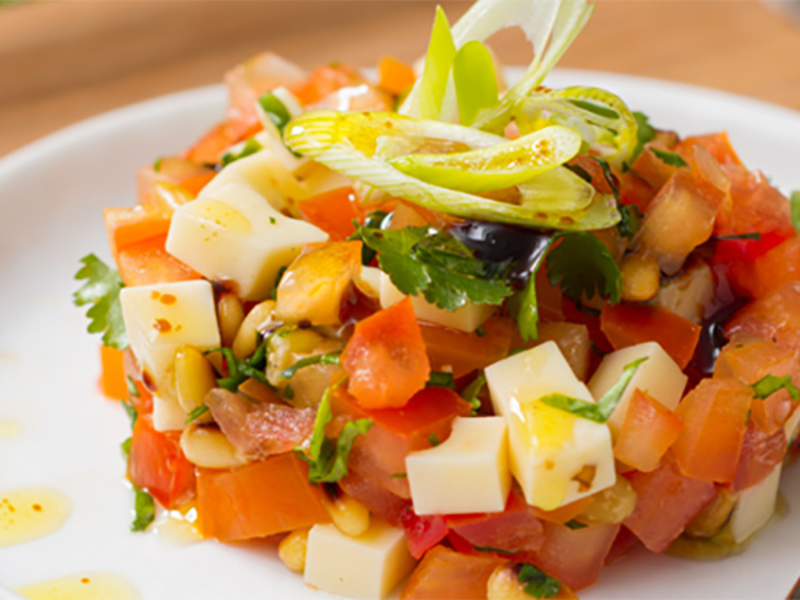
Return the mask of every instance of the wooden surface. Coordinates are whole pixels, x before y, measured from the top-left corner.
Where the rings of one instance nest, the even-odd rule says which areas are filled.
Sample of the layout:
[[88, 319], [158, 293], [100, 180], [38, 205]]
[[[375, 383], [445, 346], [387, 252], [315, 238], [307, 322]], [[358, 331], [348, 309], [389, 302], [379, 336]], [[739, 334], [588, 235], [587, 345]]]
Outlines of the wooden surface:
[[[117, 107], [178, 90], [219, 82], [226, 68], [249, 56], [268, 48], [308, 68], [320, 63], [338, 60], [361, 66], [373, 66], [380, 55], [391, 54], [409, 62], [424, 53], [435, 4], [427, 0], [388, 0], [349, 2], [308, 0], [243, 2], [174, 0], [167, 2], [35, 2], [0, 6], [0, 156], [67, 125]], [[800, 21], [792, 20], [790, 0], [778, 5], [746, 0], [599, 0], [592, 20], [562, 61], [561, 66], [612, 71], [692, 83], [725, 90], [800, 109]], [[530, 56], [522, 34], [508, 31], [495, 37], [493, 46], [506, 64], [524, 64]], [[452, 23], [466, 8], [467, 2], [442, 2]]]

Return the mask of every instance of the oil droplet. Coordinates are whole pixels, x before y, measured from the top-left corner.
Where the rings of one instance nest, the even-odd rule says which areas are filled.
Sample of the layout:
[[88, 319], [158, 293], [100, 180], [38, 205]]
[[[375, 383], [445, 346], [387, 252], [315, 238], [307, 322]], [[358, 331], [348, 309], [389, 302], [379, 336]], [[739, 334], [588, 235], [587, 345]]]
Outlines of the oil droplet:
[[172, 329], [172, 325], [167, 319], [159, 318], [154, 321], [153, 327], [161, 334], [168, 333]]
[[217, 200], [209, 199], [205, 199], [202, 206], [203, 213], [202, 217], [219, 227], [227, 230], [232, 233], [245, 234], [249, 234], [252, 230], [252, 226], [249, 220], [242, 214], [227, 204]]
[[184, 513], [177, 510], [164, 511], [163, 515], [154, 525], [154, 533], [164, 543], [171, 546], [184, 546], [204, 540], [194, 525], [197, 516], [196, 509], [191, 508]]
[[141, 597], [134, 585], [128, 579], [115, 574], [95, 572], [88, 572], [71, 575], [31, 584], [19, 588], [15, 591], [22, 596], [31, 600], [140, 600]]
[[177, 298], [172, 294], [164, 294], [161, 298], [160, 300], [162, 304], [168, 305], [172, 305], [176, 303], [177, 302]]
[[22, 430], [22, 426], [18, 422], [7, 420], [0, 420], [0, 438], [12, 438], [17, 436], [21, 434]]
[[28, 488], [20, 490], [0, 493], [0, 547], [10, 546], [27, 542], [51, 534], [60, 528], [65, 522], [72, 510], [72, 502], [67, 496], [60, 492], [46, 488]]

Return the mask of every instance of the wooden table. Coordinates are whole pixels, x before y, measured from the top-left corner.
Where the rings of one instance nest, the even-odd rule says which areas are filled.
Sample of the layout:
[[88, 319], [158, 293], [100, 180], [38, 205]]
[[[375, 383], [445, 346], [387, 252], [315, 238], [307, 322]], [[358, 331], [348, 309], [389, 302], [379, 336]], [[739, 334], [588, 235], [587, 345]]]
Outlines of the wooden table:
[[[359, 66], [373, 66], [380, 55], [391, 54], [410, 62], [425, 51], [435, 3], [427, 0], [388, 0], [352, 2], [297, 0], [252, 2], [87, 2], [0, 4], [0, 156], [71, 123], [114, 108], [170, 92], [218, 82], [227, 68], [261, 50], [270, 49], [306, 67], [337, 59]], [[611, 71], [681, 81], [721, 89], [800, 109], [800, 26], [790, 16], [789, 0], [776, 6], [747, 0], [599, 0], [592, 20], [562, 61], [561, 66]], [[526, 63], [530, 54], [521, 34], [509, 31], [496, 36], [494, 47], [505, 64]], [[452, 23], [467, 9], [467, 2], [443, 2]]]

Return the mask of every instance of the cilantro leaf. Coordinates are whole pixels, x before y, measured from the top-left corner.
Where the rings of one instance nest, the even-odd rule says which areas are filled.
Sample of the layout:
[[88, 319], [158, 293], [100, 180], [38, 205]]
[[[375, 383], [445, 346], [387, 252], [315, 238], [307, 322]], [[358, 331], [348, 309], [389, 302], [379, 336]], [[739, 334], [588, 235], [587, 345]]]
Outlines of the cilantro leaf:
[[589, 300], [594, 297], [595, 291], [602, 297], [607, 298], [613, 305], [621, 300], [622, 286], [621, 274], [618, 266], [607, 249], [595, 236], [587, 232], [567, 232], [557, 234], [553, 239], [561, 241], [548, 254], [546, 264], [550, 285], [560, 285], [563, 295], [574, 301], [579, 301], [584, 294]]
[[448, 372], [442, 372], [432, 371], [430, 374], [429, 379], [426, 383], [426, 387], [442, 387], [455, 390], [455, 384], [453, 374]]
[[559, 594], [561, 587], [560, 582], [534, 566], [526, 563], [521, 566], [518, 573], [518, 579], [519, 583], [524, 585], [524, 592], [529, 595], [536, 598], [552, 598]]
[[637, 125], [637, 145], [635, 149], [631, 160], [634, 161], [644, 149], [644, 145], [654, 139], [656, 135], [654, 128], [649, 123], [649, 118], [644, 114], [634, 110], [633, 115]]
[[483, 371], [480, 371], [474, 380], [462, 390], [461, 395], [464, 400], [470, 404], [472, 414], [476, 414], [481, 407], [481, 401], [479, 397], [479, 394], [488, 381]]
[[130, 421], [131, 427], [132, 429], [135, 424], [138, 417], [138, 412], [136, 408], [130, 403], [123, 400], [121, 402], [126, 413]]
[[605, 179], [610, 188], [615, 199], [619, 203], [620, 186], [619, 181], [608, 162], [599, 157], [591, 156], [591, 157], [601, 168]]
[[621, 216], [621, 220], [617, 226], [621, 236], [631, 240], [635, 234], [641, 227], [641, 221], [643, 217], [642, 213], [636, 205], [631, 205], [619, 204], [617, 208]]
[[187, 417], [184, 422], [184, 424], [188, 424], [194, 421], [204, 414], [210, 410], [207, 404], [201, 404], [188, 413]]
[[91, 305], [86, 314], [91, 321], [87, 329], [90, 333], [103, 333], [102, 340], [104, 345], [124, 350], [128, 345], [119, 294], [124, 285], [117, 271], [108, 266], [94, 254], [90, 254], [81, 259], [83, 266], [75, 276], [76, 280], [87, 280], [73, 295], [73, 299], [76, 306]]
[[274, 389], [267, 379], [265, 374], [267, 353], [266, 347], [269, 339], [265, 338], [252, 356], [246, 359], [237, 359], [230, 348], [223, 347], [207, 350], [205, 354], [219, 352], [223, 355], [228, 371], [228, 377], [217, 379], [217, 385], [222, 388], [235, 393], [243, 382], [249, 378], [255, 379], [262, 384]]
[[796, 230], [800, 233], [800, 190], [796, 191], [793, 191], [790, 196], [790, 209], [791, 219], [792, 223]]
[[427, 301], [445, 310], [453, 311], [469, 303], [497, 305], [513, 293], [504, 278], [509, 263], [493, 264], [474, 258], [471, 251], [454, 237], [431, 228], [419, 227], [408, 227], [398, 230], [376, 230], [356, 224], [357, 233], [365, 245], [377, 252], [379, 264], [399, 290], [408, 295], [422, 294]]
[[313, 355], [300, 360], [295, 363], [291, 366], [280, 372], [280, 377], [284, 379], [289, 379], [293, 377], [296, 372], [302, 368], [316, 364], [327, 365], [336, 365], [340, 364], [340, 357], [341, 351], [336, 351], [323, 354]]
[[145, 531], [150, 524], [155, 520], [155, 505], [153, 497], [147, 492], [134, 487], [135, 495], [134, 509], [135, 517], [131, 525], [131, 531], [136, 532]]
[[779, 377], [771, 375], [767, 375], [752, 385], [756, 398], [761, 399], [765, 399], [782, 389], [786, 389], [792, 400], [800, 400], [800, 390], [792, 383], [792, 379], [790, 375]]
[[652, 147], [650, 149], [654, 154], [658, 158], [663, 162], [668, 165], [680, 168], [688, 166], [688, 164], [679, 154], [660, 150]]

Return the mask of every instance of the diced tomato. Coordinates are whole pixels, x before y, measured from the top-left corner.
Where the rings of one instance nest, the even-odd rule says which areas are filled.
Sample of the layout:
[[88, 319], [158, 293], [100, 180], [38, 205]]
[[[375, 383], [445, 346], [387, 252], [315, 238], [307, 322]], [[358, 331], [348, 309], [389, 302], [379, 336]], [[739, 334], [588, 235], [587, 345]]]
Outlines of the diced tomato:
[[657, 553], [664, 552], [692, 520], [717, 494], [713, 483], [696, 479], [683, 475], [669, 451], [658, 469], [649, 473], [634, 472], [627, 477], [637, 494], [637, 503], [633, 513], [623, 522], [650, 551]]
[[235, 541], [262, 537], [329, 522], [329, 517], [322, 504], [320, 490], [308, 483], [307, 465], [291, 453], [287, 453], [231, 470], [222, 471], [197, 468], [197, 498], [198, 526], [203, 536], [225, 541]]
[[701, 327], [694, 323], [660, 307], [640, 304], [621, 303], [616, 305], [606, 305], [601, 312], [600, 327], [615, 350], [650, 341], [658, 342], [682, 370], [687, 366], [693, 355], [701, 332]]
[[650, 148], [673, 153], [678, 140], [676, 134], [669, 132], [657, 132], [656, 138], [651, 142], [647, 144], [634, 162], [631, 170], [640, 176], [656, 190], [660, 189], [674, 174], [678, 168], [668, 164], [657, 156]]
[[416, 78], [413, 69], [409, 65], [390, 56], [387, 56], [380, 59], [378, 65], [379, 87], [393, 94], [398, 95], [403, 93], [413, 85]]
[[689, 477], [724, 483], [732, 481], [735, 474], [746, 426], [748, 412], [753, 394], [753, 389], [735, 379], [705, 379], [683, 399], [676, 410], [676, 415], [683, 420], [684, 425], [677, 440], [673, 446], [673, 451], [682, 472]]
[[691, 155], [691, 149], [696, 145], [702, 146], [721, 164], [734, 164], [742, 167], [742, 163], [732, 146], [729, 139], [727, 132], [718, 132], [709, 134], [693, 136], [688, 137], [679, 142], [674, 151], [688, 159]]
[[179, 183], [180, 187], [189, 192], [192, 196], [196, 197], [202, 190], [217, 174], [214, 170], [206, 173], [203, 173], [186, 178]]
[[452, 422], [456, 416], [466, 416], [470, 411], [470, 406], [452, 390], [439, 387], [428, 387], [414, 395], [404, 408], [396, 409], [367, 410], [354, 398], [339, 386], [331, 396], [331, 408], [335, 416], [345, 415], [349, 419], [369, 418], [374, 424], [367, 434], [358, 437], [353, 445], [350, 457], [350, 469], [355, 472], [376, 482], [396, 495], [406, 499], [411, 498], [407, 478], [401, 476], [405, 471], [405, 458], [409, 452], [431, 447], [432, 436], [443, 442], [449, 437], [452, 427]]
[[407, 298], [357, 323], [353, 334], [341, 356], [342, 366], [349, 376], [348, 390], [365, 409], [402, 408], [414, 394], [424, 388], [430, 374], [430, 365], [422, 335], [414, 313], [411, 298]]
[[402, 516], [410, 505], [409, 501], [394, 494], [373, 480], [350, 468], [347, 476], [339, 482], [340, 487], [349, 495], [362, 503], [374, 514], [385, 520], [392, 525], [398, 527], [402, 525]]
[[658, 468], [662, 457], [670, 446], [677, 440], [683, 424], [680, 418], [673, 412], [644, 392], [636, 388], [632, 397], [617, 439], [614, 446], [615, 458], [639, 471], [650, 472]]
[[100, 387], [102, 392], [107, 398], [115, 400], [122, 400], [127, 398], [128, 394], [127, 382], [125, 378], [124, 367], [124, 352], [101, 344], [100, 348], [101, 362], [101, 368]]
[[119, 274], [126, 286], [146, 285], [158, 283], [166, 283], [202, 279], [201, 275], [168, 253], [165, 248], [166, 234], [130, 245], [119, 252], [118, 259]]
[[783, 427], [770, 434], [766, 433], [759, 428], [755, 421], [751, 418], [744, 436], [738, 464], [732, 486], [735, 492], [756, 485], [762, 481], [772, 472], [774, 468], [786, 455], [788, 444]]
[[401, 595], [401, 600], [482, 600], [486, 598], [488, 581], [495, 569], [506, 561], [490, 556], [472, 556], [463, 554], [442, 546], [437, 546], [428, 552], [412, 574]]
[[512, 337], [512, 332], [516, 330], [514, 323], [508, 317], [492, 317], [484, 323], [482, 334], [464, 332], [428, 323], [420, 323], [420, 329], [425, 345], [432, 370], [440, 370], [447, 366], [452, 367], [453, 378], [459, 378], [477, 369], [482, 369], [500, 360], [508, 355]]
[[156, 431], [147, 416], [139, 415], [134, 426], [128, 464], [128, 475], [131, 481], [136, 487], [146, 490], [165, 508], [175, 508], [189, 501], [195, 493], [195, 478], [194, 467], [185, 457], [180, 446], [180, 435], [176, 433]]
[[770, 339], [795, 351], [800, 351], [800, 282], [789, 282], [771, 291], [743, 308], [727, 323], [724, 329], [725, 336], [729, 339], [736, 333], [746, 333], [766, 339]]
[[150, 239], [163, 236], [168, 232], [170, 224], [170, 218], [164, 215], [153, 204], [128, 208], [108, 208], [104, 210], [103, 216], [111, 252], [114, 259], [118, 260], [119, 252], [131, 246]]
[[186, 158], [194, 162], [199, 163], [215, 164], [218, 163], [223, 153], [232, 145], [237, 142], [241, 134], [241, 128], [226, 122], [216, 126], [209, 131], [190, 148], [186, 151]]
[[793, 237], [784, 241], [750, 262], [742, 261], [729, 275], [738, 290], [754, 298], [760, 298], [770, 291], [786, 283], [800, 280], [800, 237]]
[[606, 565], [612, 564], [635, 549], [640, 543], [637, 537], [627, 527], [621, 526], [619, 531], [605, 560]]
[[332, 64], [330, 65], [317, 67], [305, 82], [290, 88], [299, 102], [304, 105], [313, 104], [339, 89], [348, 86], [357, 85], [365, 81], [357, 70], [347, 65]]
[[328, 233], [332, 241], [344, 241], [356, 231], [352, 221], [360, 219], [355, 204], [357, 200], [352, 186], [331, 190], [303, 200], [298, 203], [298, 207], [303, 218]]
[[544, 522], [544, 541], [539, 550], [526, 554], [535, 565], [573, 590], [577, 591], [595, 583], [620, 528], [620, 524], [592, 524], [580, 529], [572, 529], [567, 526]]
[[654, 197], [657, 190], [643, 178], [638, 175], [633, 171], [628, 171], [619, 175], [619, 197], [621, 203], [630, 206], [635, 206], [642, 214], [646, 211], [648, 206]]
[[446, 524], [460, 536], [477, 548], [492, 548], [515, 553], [539, 550], [544, 540], [544, 526], [536, 514], [534, 508], [530, 506], [514, 491], [510, 495], [504, 512], [467, 515], [448, 515]]
[[448, 528], [445, 518], [441, 515], [430, 515], [420, 516], [415, 513], [411, 507], [402, 514], [401, 521], [406, 537], [410, 553], [414, 558], [419, 559], [429, 550], [438, 544], [447, 536]]

